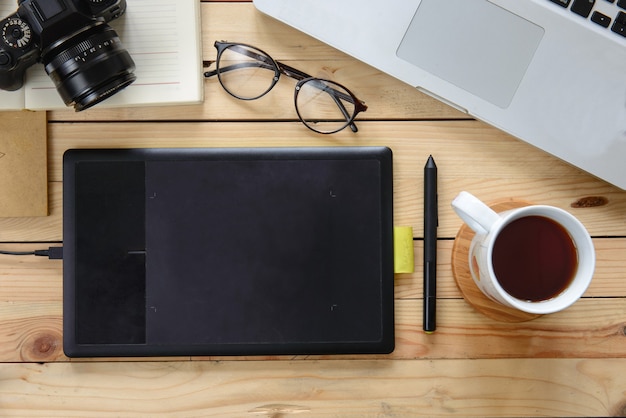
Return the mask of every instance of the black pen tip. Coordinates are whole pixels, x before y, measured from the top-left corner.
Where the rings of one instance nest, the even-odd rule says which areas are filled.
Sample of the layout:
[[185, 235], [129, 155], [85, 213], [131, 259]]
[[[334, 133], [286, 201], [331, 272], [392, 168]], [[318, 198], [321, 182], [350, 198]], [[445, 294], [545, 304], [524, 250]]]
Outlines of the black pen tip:
[[436, 165], [433, 157], [431, 156], [433, 155], [429, 155], [426, 165], [426, 168], [436, 168]]

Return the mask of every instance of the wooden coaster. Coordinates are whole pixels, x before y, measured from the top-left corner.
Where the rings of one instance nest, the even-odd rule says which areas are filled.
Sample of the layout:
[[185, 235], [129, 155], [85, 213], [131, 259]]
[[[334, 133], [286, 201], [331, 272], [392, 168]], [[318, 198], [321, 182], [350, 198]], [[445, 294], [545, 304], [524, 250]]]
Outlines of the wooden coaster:
[[[452, 271], [457, 285], [467, 302], [471, 304], [476, 310], [489, 317], [496, 320], [511, 323], [528, 321], [539, 317], [542, 315], [526, 313], [513, 308], [508, 307], [492, 300], [483, 294], [472, 279], [469, 267], [469, 247], [475, 233], [467, 224], [463, 224], [456, 236], [452, 251]], [[498, 201], [489, 204], [489, 207], [498, 212], [530, 205], [531, 203], [522, 201], [509, 199], [510, 200]]]

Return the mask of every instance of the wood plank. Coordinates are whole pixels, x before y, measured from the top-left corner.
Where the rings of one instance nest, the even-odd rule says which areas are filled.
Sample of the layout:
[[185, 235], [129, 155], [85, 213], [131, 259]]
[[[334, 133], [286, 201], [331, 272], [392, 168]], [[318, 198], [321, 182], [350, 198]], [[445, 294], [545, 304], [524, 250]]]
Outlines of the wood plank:
[[[565, 178], [573, 182], [590, 181], [591, 177], [581, 171], [498, 130], [474, 120], [450, 122], [421, 121], [405, 122], [361, 122], [359, 133], [355, 134], [349, 130], [330, 135], [321, 135], [308, 130], [300, 122], [221, 122], [135, 123], [129, 122], [100, 124], [84, 123], [54, 123], [49, 126], [49, 145], [50, 181], [61, 181], [62, 154], [69, 148], [132, 147], [201, 147], [308, 146], [389, 146], [394, 152], [394, 175], [399, 178], [421, 178], [425, 161], [429, 154], [433, 154], [437, 159], [442, 186], [455, 185], [450, 181], [463, 178], [476, 180], [477, 188], [486, 179], [496, 182], [503, 178], [510, 185], [523, 186], [525, 181], [536, 179]], [[597, 182], [595, 187], [603, 187], [604, 182]], [[489, 183], [480, 189], [491, 189]], [[614, 188], [613, 193], [624, 192]]]
[[[202, 4], [203, 34], [203, 58], [207, 61], [215, 60], [216, 54], [213, 44], [218, 39], [252, 44], [270, 53], [274, 59], [285, 62], [316, 77], [329, 78], [346, 86], [370, 107], [362, 116], [367, 119], [395, 119], [399, 117], [409, 119], [468, 118], [467, 116], [403, 83], [324, 44], [257, 11], [250, 2], [209, 2]], [[70, 109], [49, 112], [49, 119], [53, 121], [84, 120], [182, 120], [249, 119], [264, 120], [297, 119], [293, 103], [294, 81], [284, 76], [280, 83], [264, 98], [249, 103], [233, 98], [223, 91], [217, 79], [206, 79], [205, 84], [205, 100], [203, 104], [186, 106], [143, 107], [110, 109], [91, 109], [86, 112], [77, 113]]]
[[[595, 236], [625, 236], [623, 214], [626, 210], [626, 193], [582, 173], [578, 170], [478, 122], [467, 121], [450, 124], [442, 122], [366, 123], [358, 140], [359, 145], [377, 145], [388, 144], [394, 151], [396, 179], [396, 224], [413, 226], [416, 239], [420, 237], [422, 221], [421, 170], [427, 154], [433, 151], [440, 167], [440, 194], [441, 210], [439, 236], [453, 238], [460, 225], [460, 219], [454, 215], [447, 204], [461, 189], [470, 190], [488, 202], [510, 194], [510, 190], [516, 190], [515, 197], [566, 208], [579, 217]], [[304, 135], [297, 144], [308, 145], [353, 145], [354, 138], [350, 132], [333, 140], [310, 133], [297, 123], [245, 124], [213, 123], [146, 124], [107, 123], [108, 129], [94, 129], [94, 124], [54, 124], [50, 126], [51, 198], [51, 213], [49, 217], [33, 218], [9, 218], [0, 220], [0, 241], [62, 241], [62, 208], [61, 165], [62, 153], [69, 147], [208, 146], [293, 146], [293, 137]], [[578, 200], [589, 195], [605, 196], [609, 203], [600, 207], [572, 209], [571, 205]], [[488, 151], [489, 159], [476, 162], [479, 167], [464, 163], [469, 152], [479, 156]], [[384, 140], [380, 139], [385, 132], [390, 132]], [[509, 157], [512, 150], [518, 158]], [[506, 161], [503, 166], [498, 163], [500, 159]]]
[[297, 415], [307, 417], [457, 416], [518, 416], [541, 415], [564, 416], [622, 416], [626, 411], [623, 389], [626, 385], [626, 374], [614, 372], [626, 369], [626, 359], [597, 360], [575, 359], [557, 360], [514, 359], [510, 360], [442, 361], [358, 361], [220, 362], [0, 364], [0, 407], [3, 415], [28, 417], [81, 417], [86, 416], [165, 417], [242, 417], [251, 416], [284, 417]]
[[[440, 237], [454, 237], [461, 223], [448, 204], [460, 190], [468, 190], [487, 202], [507, 197], [556, 206], [569, 210], [583, 222], [594, 236], [626, 236], [626, 223], [623, 215], [626, 211], [626, 193], [495, 129], [476, 121], [431, 122], [362, 122], [360, 131], [356, 136], [351, 132], [342, 132], [331, 138], [311, 132], [296, 122], [266, 122], [258, 123], [200, 122], [164, 124], [160, 123], [108, 123], [105, 130], [91, 123], [51, 124], [49, 130], [49, 178], [54, 182], [61, 182], [62, 155], [68, 148], [129, 147], [186, 147], [317, 146], [386, 145], [394, 151], [395, 189], [395, 224], [413, 226], [417, 237], [421, 237], [422, 219], [423, 166], [428, 155], [433, 153], [439, 167]], [[0, 240], [26, 240], [20, 234], [46, 228], [50, 234], [33, 240], [60, 240], [60, 229], [54, 232], [49, 228], [60, 228], [61, 202], [60, 187], [51, 184], [51, 220], [0, 220]], [[577, 202], [590, 196], [601, 196], [608, 202], [602, 206], [573, 208]], [[33, 225], [30, 229], [21, 228], [25, 221]]]
[[[495, 321], [476, 311], [462, 299], [438, 299], [438, 331], [432, 335], [427, 335], [421, 330], [422, 299], [396, 299], [396, 350], [390, 355], [362, 356], [355, 355], [331, 356], [301, 356], [308, 359], [418, 359], [423, 358], [438, 359], [541, 358], [626, 358], [625, 330], [626, 298], [591, 298], [585, 297], [565, 311], [522, 323], [508, 323]], [[3, 296], [0, 306], [0, 362], [33, 362], [68, 361], [62, 351], [62, 302], [60, 297], [49, 301], [19, 301], [8, 300]], [[199, 357], [195, 359], [245, 360], [241, 357]], [[290, 359], [290, 356], [268, 358]]]

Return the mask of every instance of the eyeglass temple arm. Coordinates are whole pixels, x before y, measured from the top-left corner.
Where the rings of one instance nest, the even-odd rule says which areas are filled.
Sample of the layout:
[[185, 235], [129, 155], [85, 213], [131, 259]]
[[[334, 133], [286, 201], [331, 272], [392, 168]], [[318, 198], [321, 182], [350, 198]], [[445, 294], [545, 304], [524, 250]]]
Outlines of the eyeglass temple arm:
[[271, 66], [263, 62], [258, 61], [256, 62], [245, 62], [239, 63], [224, 67], [221, 67], [218, 71], [217, 69], [209, 71], [204, 72], [204, 77], [207, 78], [214, 76], [218, 74], [218, 72], [222, 73], [239, 69], [245, 68], [249, 68], [253, 67], [258, 68], [268, 69], [273, 71], [275, 69]]
[[[350, 96], [330, 87], [322, 81], [317, 82], [312, 80], [314, 86], [330, 95], [337, 105], [347, 121], [351, 120], [351, 116], [343, 104], [340, 100], [341, 99], [357, 105], [357, 108], [361, 111], [366, 109], [362, 103], [355, 103], [355, 100]], [[313, 78], [312, 76], [281, 62], [275, 62], [279, 65], [279, 70], [288, 77], [293, 78], [299, 81], [309, 78]], [[349, 125], [352, 131], [356, 133], [358, 129], [353, 121]]]
[[[267, 56], [256, 53], [248, 48], [238, 45], [232, 45], [228, 48], [233, 51], [254, 59], [255, 61], [244, 62], [235, 64], [225, 67], [219, 69], [220, 74], [221, 73], [238, 69], [245, 68], [255, 67], [267, 69], [275, 71], [274, 64]], [[204, 75], [207, 78], [218, 74], [218, 69], [205, 72]]]
[[[256, 53], [248, 48], [237, 45], [232, 45], [228, 48], [235, 52], [239, 53], [255, 60], [256, 61], [243, 62], [220, 68], [218, 72], [225, 72], [243, 68], [255, 67], [274, 70], [274, 66], [267, 56]], [[312, 78], [312, 76], [285, 64], [280, 62], [276, 62], [279, 71], [283, 74], [299, 81], [308, 78]], [[218, 69], [206, 72], [203, 75], [208, 78], [217, 74]]]

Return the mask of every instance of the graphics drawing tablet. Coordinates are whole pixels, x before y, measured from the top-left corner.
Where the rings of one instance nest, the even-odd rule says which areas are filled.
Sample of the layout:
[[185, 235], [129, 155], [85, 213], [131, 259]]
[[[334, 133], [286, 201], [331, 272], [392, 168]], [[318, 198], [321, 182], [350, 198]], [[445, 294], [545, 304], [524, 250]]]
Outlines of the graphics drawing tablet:
[[394, 349], [393, 195], [391, 150], [383, 147], [327, 147], [317, 148], [93, 149], [66, 151], [63, 164], [64, 250], [64, 310], [63, 329], [65, 354], [71, 357], [120, 356], [172, 356], [390, 353]]

